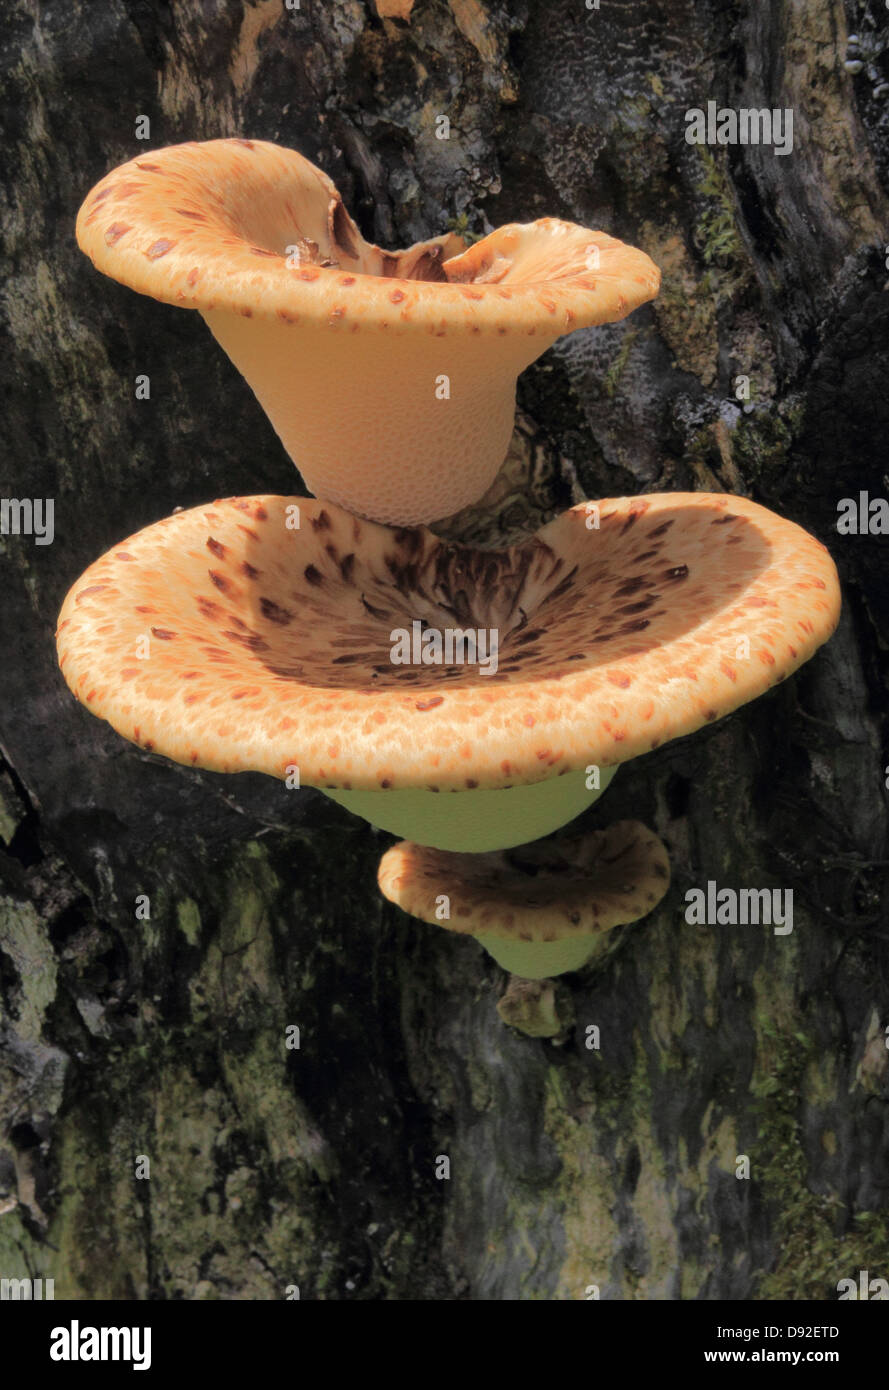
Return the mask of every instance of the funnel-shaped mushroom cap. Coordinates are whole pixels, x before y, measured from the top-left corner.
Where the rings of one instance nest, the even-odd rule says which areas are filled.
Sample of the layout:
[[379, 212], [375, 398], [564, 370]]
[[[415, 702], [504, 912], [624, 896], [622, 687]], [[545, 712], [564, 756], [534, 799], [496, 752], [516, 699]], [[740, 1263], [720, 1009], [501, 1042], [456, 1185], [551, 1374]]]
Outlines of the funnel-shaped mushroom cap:
[[791, 674], [830, 636], [840, 611], [836, 571], [825, 548], [801, 528], [740, 497], [705, 494], [658, 494], [575, 506], [521, 545], [495, 553], [446, 544], [424, 529], [391, 531], [314, 500], [269, 496], [229, 499], [173, 515], [116, 546], [87, 570], [65, 599], [58, 632], [59, 663], [74, 694], [124, 736], [178, 761], [220, 771], [256, 770], [321, 788], [377, 825], [447, 848], [490, 848], [490, 842], [449, 838], [477, 794], [511, 789], [510, 797], [549, 796], [542, 819], [508, 825], [499, 806], [488, 831], [499, 848], [550, 832], [592, 801], [614, 766], [724, 716]]
[[462, 239], [448, 234], [395, 253], [365, 243], [328, 176], [296, 153], [262, 141], [220, 140], [169, 147], [131, 161], [110, 173], [88, 194], [77, 220], [78, 243], [103, 273], [163, 302], [199, 310], [263, 406], [310, 489], [358, 514], [397, 525], [426, 522], [452, 514], [485, 493], [505, 455], [513, 426], [516, 376], [559, 336], [576, 328], [620, 319], [657, 293], [660, 273], [646, 255], [606, 235], [552, 219], [502, 228], [461, 256]]
[[593, 956], [613, 927], [638, 920], [652, 910], [667, 892], [670, 880], [669, 859], [663, 843], [639, 822], [623, 821], [604, 829], [557, 842], [539, 843], [504, 852], [480, 854], [449, 853], [405, 842], [393, 846], [381, 859], [377, 881], [385, 897], [424, 922], [476, 937], [504, 968], [526, 979], [539, 979], [577, 969]]

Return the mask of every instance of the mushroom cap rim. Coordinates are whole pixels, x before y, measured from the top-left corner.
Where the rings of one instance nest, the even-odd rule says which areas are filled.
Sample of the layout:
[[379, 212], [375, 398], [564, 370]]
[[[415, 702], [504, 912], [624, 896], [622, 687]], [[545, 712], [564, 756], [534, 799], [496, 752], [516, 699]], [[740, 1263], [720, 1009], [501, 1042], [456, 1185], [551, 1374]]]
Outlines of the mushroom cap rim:
[[[498, 336], [533, 333], [550, 340], [581, 327], [617, 321], [657, 294], [661, 273], [645, 253], [608, 235], [552, 218], [503, 226], [446, 263], [479, 256], [479, 248], [512, 233], [547, 236], [579, 233], [598, 246], [603, 261], [615, 260], [619, 275], [606, 265], [583, 274], [502, 285], [405, 279], [313, 265], [288, 267], [283, 254], [252, 246], [248, 237], [211, 232], [191, 222], [179, 227], [173, 219], [188, 190], [174, 187], [165, 200], [150, 183], [155, 167], [162, 175], [165, 156], [202, 151], [239, 156], [247, 145], [260, 160], [274, 161], [289, 155], [312, 169], [332, 197], [339, 197], [330, 179], [296, 152], [269, 142], [226, 139], [167, 146], [140, 155], [111, 171], [90, 190], [79, 211], [76, 226], [77, 243], [100, 272], [163, 303], [204, 311], [226, 311], [277, 323], [322, 324], [336, 332], [373, 329], [393, 336], [423, 330], [436, 336], [480, 333]], [[227, 239], [232, 247], [225, 262], [219, 263], [218, 251]], [[119, 207], [113, 195], [121, 185], [131, 190]], [[155, 247], [167, 242], [171, 247], [153, 259]]]

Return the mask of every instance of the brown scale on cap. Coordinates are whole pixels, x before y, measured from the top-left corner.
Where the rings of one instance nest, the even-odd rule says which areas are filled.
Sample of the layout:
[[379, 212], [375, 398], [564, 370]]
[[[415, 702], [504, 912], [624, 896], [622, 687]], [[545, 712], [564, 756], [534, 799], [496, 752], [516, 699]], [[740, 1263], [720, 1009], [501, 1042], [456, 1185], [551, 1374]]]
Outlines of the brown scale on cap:
[[[60, 616], [57, 645], [64, 675], [75, 694], [123, 735], [178, 761], [222, 771], [256, 769], [282, 778], [295, 763], [304, 784], [336, 788], [499, 788], [626, 761], [723, 716], [787, 677], [827, 639], [837, 623], [840, 599], [835, 568], [824, 546], [799, 528], [741, 497], [704, 494], [659, 494], [598, 503], [599, 530], [591, 504], [580, 504], [546, 526], [531, 541], [495, 553], [446, 544], [423, 528], [392, 531], [315, 500], [271, 496], [229, 499], [175, 514], [131, 537], [92, 565], [71, 589]], [[485, 676], [478, 665], [392, 665], [393, 633], [418, 621], [426, 629], [495, 629], [499, 637], [498, 670]], [[300, 530], [289, 529], [287, 507], [300, 507]], [[138, 659], [144, 637], [151, 654]]]
[[[583, 835], [531, 844], [517, 849], [479, 854], [452, 853], [402, 842], [389, 849], [381, 860], [377, 879], [383, 895], [413, 917], [455, 932], [529, 942], [552, 942], [569, 937], [596, 936], [647, 915], [666, 894], [670, 881], [669, 859], [663, 843], [641, 823], [627, 820]], [[441, 919], [440, 905], [443, 894], [449, 901], [450, 918]]]

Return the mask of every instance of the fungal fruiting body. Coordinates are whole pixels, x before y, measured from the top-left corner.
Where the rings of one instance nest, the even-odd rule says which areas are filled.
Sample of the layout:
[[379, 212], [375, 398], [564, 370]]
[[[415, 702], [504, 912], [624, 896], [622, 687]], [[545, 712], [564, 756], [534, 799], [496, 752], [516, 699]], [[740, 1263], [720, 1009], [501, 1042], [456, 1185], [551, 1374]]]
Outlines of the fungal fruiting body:
[[[729, 713], [789, 676], [830, 636], [839, 616], [837, 572], [824, 546], [800, 528], [740, 496], [697, 493], [660, 494], [577, 505], [523, 543], [495, 553], [445, 543], [424, 528], [391, 530], [314, 499], [271, 496], [231, 498], [175, 514], [133, 536], [90, 566], [65, 599], [58, 630], [59, 663], [74, 694], [125, 737], [182, 763], [224, 772], [256, 770], [321, 789], [377, 825], [448, 851], [503, 849], [540, 837], [566, 823], [598, 795], [616, 766]], [[472, 644], [462, 643], [460, 662], [425, 661], [467, 632], [496, 638], [497, 661], [483, 670]], [[421, 646], [419, 663], [392, 660], [413, 626], [440, 639]], [[486, 796], [504, 794], [494, 816]]]
[[[604, 234], [551, 218], [501, 227], [471, 247], [447, 234], [392, 253], [365, 242], [331, 180], [296, 152], [239, 138], [173, 146], [138, 157], [110, 173], [88, 194], [77, 220], [78, 243], [103, 273], [162, 302], [197, 310], [255, 393], [315, 498], [232, 497], [172, 515], [114, 547], [75, 582], [62, 607], [57, 636], [60, 666], [75, 696], [129, 740], [181, 763], [223, 772], [255, 770], [320, 791], [373, 824], [404, 837], [380, 862], [380, 890], [412, 916], [474, 935], [506, 970], [531, 982], [574, 970], [611, 950], [614, 928], [648, 914], [667, 890], [670, 869], [662, 842], [636, 821], [540, 844], [601, 796], [620, 764], [720, 718], [787, 677], [828, 639], [839, 617], [838, 577], [825, 547], [799, 528], [741, 497], [699, 493], [612, 499], [575, 506], [523, 542], [495, 552], [447, 542], [424, 528], [477, 502], [494, 479], [513, 434], [516, 377], [563, 333], [621, 319], [658, 293], [660, 274], [647, 255]], [[502, 1013], [539, 1037], [558, 1030], [552, 997], [524, 992]]]
[[248, 381], [310, 489], [357, 514], [391, 524], [412, 525], [445, 518], [482, 497], [506, 454], [513, 427], [516, 376], [560, 336], [581, 327], [618, 320], [658, 293], [660, 274], [647, 255], [606, 235], [550, 218], [502, 227], [465, 251], [461, 238], [447, 234], [392, 253], [364, 241], [330, 178], [297, 153], [265, 142], [233, 139], [171, 146], [139, 157], [112, 171], [88, 194], [77, 219], [77, 242], [104, 274], [164, 302], [200, 311], [215, 337]]
[[385, 791], [325, 790], [332, 800], [379, 828], [401, 836], [409, 834], [419, 843], [445, 850], [475, 852], [519, 846], [542, 837], [573, 819], [597, 800], [616, 774], [617, 767], [602, 768], [594, 782], [585, 769], [542, 780], [497, 788], [430, 792], [426, 787]]
[[504, 969], [524, 979], [539, 980], [579, 969], [609, 949], [613, 929], [647, 915], [665, 895], [670, 881], [668, 853], [661, 841], [641, 824], [623, 820], [603, 830], [510, 851], [484, 854], [451, 854], [409, 843], [396, 844], [382, 857], [377, 880], [384, 896], [418, 919], [460, 933], [473, 935]]

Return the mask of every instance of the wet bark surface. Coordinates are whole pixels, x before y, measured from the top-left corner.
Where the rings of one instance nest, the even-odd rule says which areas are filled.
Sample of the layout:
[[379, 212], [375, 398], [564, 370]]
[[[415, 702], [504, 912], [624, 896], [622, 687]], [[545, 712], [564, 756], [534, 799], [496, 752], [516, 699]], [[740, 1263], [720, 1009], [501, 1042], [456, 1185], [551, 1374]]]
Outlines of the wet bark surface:
[[[3, 535], [0, 928], [0, 1273], [55, 1277], [57, 1296], [268, 1299], [281, 1297], [427, 1299], [610, 1298], [829, 1298], [862, 1268], [889, 1276], [889, 930], [887, 926], [887, 536], [837, 533], [839, 499], [888, 496], [889, 304], [886, 250], [889, 19], [877, 4], [790, 0], [772, 6], [579, 0], [417, 0], [408, 20], [381, 19], [373, 2], [146, 3], [9, 0], [0, 45], [0, 95], [7, 132], [2, 202], [4, 303], [2, 496], [55, 499], [54, 543]], [[561, 1040], [531, 1039], [505, 1026], [495, 1009], [507, 979], [475, 942], [407, 920], [376, 892], [376, 862], [391, 841], [318, 795], [253, 775], [225, 777], [174, 766], [123, 741], [74, 702], [55, 667], [54, 622], [68, 586], [109, 545], [180, 507], [235, 493], [301, 491], [256, 401], [195, 314], [173, 311], [99, 276], [74, 245], [74, 216], [89, 187], [113, 166], [153, 146], [223, 135], [255, 136], [297, 148], [334, 178], [364, 235], [388, 246], [550, 214], [604, 229], [648, 250], [665, 274], [660, 299], [620, 324], [563, 338], [519, 383], [520, 420], [509, 460], [485, 507], [458, 521], [458, 534], [496, 545], [578, 500], [673, 488], [739, 492], [797, 521], [828, 544], [842, 575], [845, 608], [837, 635], [796, 677], [720, 724], [628, 765], [587, 818], [593, 828], [631, 815], [655, 829], [670, 849], [674, 887], [598, 969], [558, 982]], [[684, 893], [711, 880], [721, 886], [794, 889], [794, 931], [687, 925]], [[686, 110], [718, 106], [793, 108], [794, 149], [686, 144]], [[150, 400], [135, 399], [135, 377], [150, 377]], [[135, 139], [138, 117], [150, 117], [150, 141]]]

